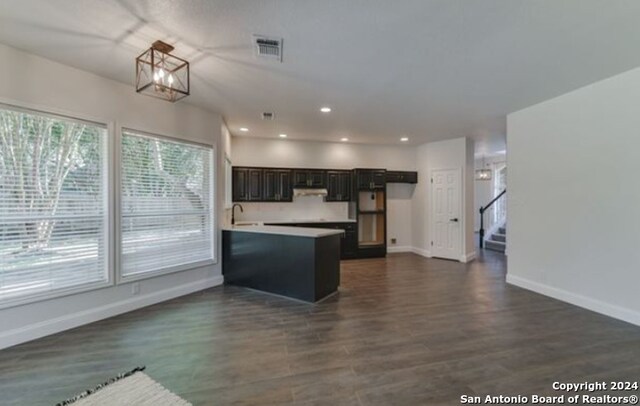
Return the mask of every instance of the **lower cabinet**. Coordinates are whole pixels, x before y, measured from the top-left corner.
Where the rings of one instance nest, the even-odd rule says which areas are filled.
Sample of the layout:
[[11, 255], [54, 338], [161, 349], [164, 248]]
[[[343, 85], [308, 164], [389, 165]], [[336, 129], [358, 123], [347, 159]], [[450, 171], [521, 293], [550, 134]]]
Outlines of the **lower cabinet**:
[[358, 242], [357, 227], [356, 222], [352, 224], [353, 229], [345, 229], [345, 234], [341, 248], [341, 259], [352, 259], [358, 257]]
[[270, 223], [265, 225], [295, 226], [299, 227], [316, 228], [341, 229], [346, 233], [341, 236], [341, 259], [353, 259], [358, 257], [358, 246], [357, 223], [353, 222], [337, 222], [335, 223], [297, 223], [293, 224], [289, 223]]

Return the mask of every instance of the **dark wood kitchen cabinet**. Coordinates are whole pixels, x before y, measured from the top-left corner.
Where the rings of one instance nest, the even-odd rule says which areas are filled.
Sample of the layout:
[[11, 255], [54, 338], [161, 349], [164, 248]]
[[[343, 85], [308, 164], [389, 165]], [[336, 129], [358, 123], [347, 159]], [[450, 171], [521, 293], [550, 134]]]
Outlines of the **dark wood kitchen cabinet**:
[[344, 226], [345, 234], [343, 239], [341, 242], [341, 259], [352, 259], [358, 257], [358, 236], [357, 223], [352, 223]]
[[291, 169], [263, 169], [263, 192], [262, 201], [275, 201], [292, 202]]
[[386, 171], [386, 183], [403, 183], [416, 184], [418, 181], [418, 173], [414, 171]]
[[271, 225], [293, 227], [320, 228], [345, 230], [343, 235], [341, 235], [340, 246], [341, 251], [340, 258], [343, 259], [351, 259], [358, 258], [359, 253], [358, 248], [358, 227], [356, 222], [315, 222], [313, 223], [265, 223], [265, 225]]
[[384, 189], [386, 184], [386, 169], [356, 169], [355, 171], [356, 185], [358, 190], [367, 190]]
[[347, 202], [351, 200], [351, 183], [352, 171], [347, 171], [329, 170], [326, 175], [327, 181], [327, 195], [324, 201], [331, 202]]
[[293, 188], [326, 188], [326, 171], [322, 170], [294, 169], [293, 172]]
[[232, 191], [233, 201], [237, 202], [248, 201], [258, 201], [262, 200], [263, 194], [263, 170], [259, 168], [248, 168], [234, 167], [232, 174]]

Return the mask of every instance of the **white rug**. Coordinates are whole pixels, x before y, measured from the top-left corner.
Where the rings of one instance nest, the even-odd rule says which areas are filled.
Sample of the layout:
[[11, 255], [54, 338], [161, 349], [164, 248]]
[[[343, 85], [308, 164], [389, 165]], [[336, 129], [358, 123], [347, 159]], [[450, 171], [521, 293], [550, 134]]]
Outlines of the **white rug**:
[[133, 405], [140, 406], [190, 406], [192, 404], [172, 393], [154, 380], [139, 370], [135, 370], [104, 384], [92, 391], [88, 391], [68, 401], [62, 403], [62, 405], [83, 406], [129, 406]]

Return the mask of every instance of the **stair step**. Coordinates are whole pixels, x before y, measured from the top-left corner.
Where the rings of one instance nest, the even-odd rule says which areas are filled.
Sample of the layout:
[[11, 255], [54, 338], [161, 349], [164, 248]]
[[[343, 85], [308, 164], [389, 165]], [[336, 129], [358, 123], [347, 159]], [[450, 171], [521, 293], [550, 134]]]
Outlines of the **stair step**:
[[500, 234], [506, 234], [506, 227], [499, 227], [498, 231], [499, 231]]
[[493, 235], [492, 233], [490, 240], [492, 240], [502, 242], [506, 242], [506, 234], [504, 234], [494, 233]]
[[490, 240], [486, 240], [485, 243], [485, 247], [488, 249], [501, 252], [505, 252], [506, 248], [506, 243], [504, 242]]

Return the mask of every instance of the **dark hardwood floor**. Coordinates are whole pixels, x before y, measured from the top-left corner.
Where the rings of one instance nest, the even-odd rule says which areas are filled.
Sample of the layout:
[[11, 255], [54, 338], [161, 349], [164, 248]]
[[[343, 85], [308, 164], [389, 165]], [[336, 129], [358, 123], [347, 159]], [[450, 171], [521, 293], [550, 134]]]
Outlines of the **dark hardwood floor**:
[[233, 287], [218, 287], [1, 351], [0, 356], [0, 405], [51, 405], [137, 365], [146, 365], [148, 375], [195, 405], [265, 404], [392, 405], [457, 405], [461, 394], [553, 394], [551, 382], [640, 379], [640, 328], [505, 284], [505, 260], [501, 254], [488, 253], [470, 264], [423, 258], [412, 254], [393, 254], [384, 259], [343, 261], [340, 294], [314, 306]]

